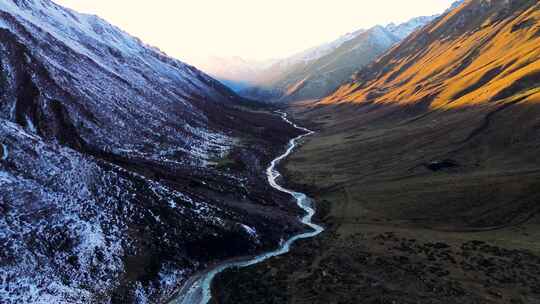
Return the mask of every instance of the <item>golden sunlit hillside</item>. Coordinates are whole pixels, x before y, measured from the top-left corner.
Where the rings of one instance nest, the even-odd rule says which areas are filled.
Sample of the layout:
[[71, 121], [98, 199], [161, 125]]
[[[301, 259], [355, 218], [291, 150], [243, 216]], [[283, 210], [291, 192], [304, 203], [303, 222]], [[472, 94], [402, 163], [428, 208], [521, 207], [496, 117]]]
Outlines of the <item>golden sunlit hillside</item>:
[[540, 80], [540, 3], [534, 0], [490, 1], [464, 1], [459, 8], [445, 15], [416, 33], [390, 51], [369, 67], [356, 73], [354, 82], [343, 86], [335, 93], [322, 101], [323, 104], [350, 102], [397, 103], [401, 104], [420, 103], [431, 108], [451, 108], [491, 102], [540, 101], [540, 88], [537, 84]]

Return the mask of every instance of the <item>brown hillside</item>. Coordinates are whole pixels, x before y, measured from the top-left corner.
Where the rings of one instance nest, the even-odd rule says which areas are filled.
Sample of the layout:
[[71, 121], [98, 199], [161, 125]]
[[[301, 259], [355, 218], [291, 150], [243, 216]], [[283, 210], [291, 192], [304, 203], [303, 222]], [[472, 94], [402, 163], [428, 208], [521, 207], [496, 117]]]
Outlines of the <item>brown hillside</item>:
[[401, 104], [420, 103], [431, 108], [452, 108], [476, 104], [503, 101], [508, 102], [519, 101], [540, 102], [540, 3], [535, 0], [469, 0], [395, 47], [369, 67], [355, 74], [356, 82], [344, 85], [333, 94], [321, 102], [325, 104], [352, 102], [397, 103]]

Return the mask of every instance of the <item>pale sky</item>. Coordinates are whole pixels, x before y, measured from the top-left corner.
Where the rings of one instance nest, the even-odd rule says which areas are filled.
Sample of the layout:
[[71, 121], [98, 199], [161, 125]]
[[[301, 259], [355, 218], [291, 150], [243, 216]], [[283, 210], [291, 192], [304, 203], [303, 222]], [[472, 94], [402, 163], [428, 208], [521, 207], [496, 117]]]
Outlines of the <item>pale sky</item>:
[[96, 14], [149, 44], [156, 46], [172, 56], [192, 63], [211, 56], [227, 57], [234, 56], [255, 60], [286, 57], [303, 50], [337, 38], [346, 33], [378, 24], [386, 24], [390, 22], [401, 22], [413, 17], [441, 13], [455, 0], [261, 0], [73, 0], [53, 0], [57, 3], [81, 12]]

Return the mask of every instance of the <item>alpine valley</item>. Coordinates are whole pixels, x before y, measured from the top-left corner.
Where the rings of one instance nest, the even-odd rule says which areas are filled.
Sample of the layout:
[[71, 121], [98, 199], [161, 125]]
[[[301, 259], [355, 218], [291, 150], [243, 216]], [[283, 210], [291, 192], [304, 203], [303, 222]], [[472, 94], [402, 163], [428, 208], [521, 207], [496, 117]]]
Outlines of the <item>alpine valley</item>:
[[319, 221], [327, 228], [320, 237], [300, 242], [289, 255], [245, 269], [226, 271], [215, 282], [216, 303], [273, 303], [272, 298], [278, 297], [282, 303], [540, 303], [540, 126], [540, 3], [535, 0], [468, 0], [462, 2], [391, 48], [372, 63], [358, 70], [334, 92], [321, 99], [296, 102], [287, 106], [295, 119], [317, 132], [288, 159], [282, 170], [292, 188], [302, 189], [317, 201]]
[[540, 303], [540, 47], [540, 3], [536, 0], [459, 0], [439, 15], [413, 18], [406, 23], [370, 26], [283, 59], [261, 61], [216, 57], [195, 67], [173, 58], [94, 15], [82, 14], [47, 0], [0, 0], [0, 304], [164, 303], [265, 304], [369, 303], [446, 304]]

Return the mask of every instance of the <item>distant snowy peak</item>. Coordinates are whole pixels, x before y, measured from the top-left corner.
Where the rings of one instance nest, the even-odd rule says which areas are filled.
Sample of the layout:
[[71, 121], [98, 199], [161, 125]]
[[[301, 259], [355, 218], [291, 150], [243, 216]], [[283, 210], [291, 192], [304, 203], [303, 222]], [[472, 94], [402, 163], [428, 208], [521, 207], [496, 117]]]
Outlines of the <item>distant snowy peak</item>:
[[283, 68], [302, 63], [306, 64], [312, 62], [330, 54], [347, 42], [352, 40], [369, 31], [374, 35], [380, 34], [381, 35], [380, 39], [389, 39], [388, 34], [394, 35], [398, 40], [402, 40], [416, 30], [427, 24], [439, 16], [440, 15], [435, 15], [431, 16], [423, 16], [414, 18], [406, 22], [399, 24], [391, 23], [385, 27], [378, 25], [367, 30], [361, 29], [344, 35], [333, 41], [311, 48], [276, 63]]
[[385, 27], [385, 29], [400, 39], [400, 40], [405, 38], [418, 29], [424, 26], [439, 16], [440, 15], [433, 15], [431, 16], [424, 16], [413, 18], [406, 22], [399, 24], [391, 23]]
[[369, 38], [377, 44], [379, 45], [390, 46], [401, 40], [398, 36], [393, 33], [385, 28], [385, 27], [379, 25], [372, 28], [365, 32], [365, 33], [369, 34]]
[[307, 63], [316, 60], [325, 56], [331, 53], [345, 43], [357, 37], [366, 31], [362, 29], [360, 30], [343, 35], [337, 39], [327, 43], [308, 49], [281, 61], [279, 64], [283, 66], [289, 66], [294, 65], [300, 63]]

